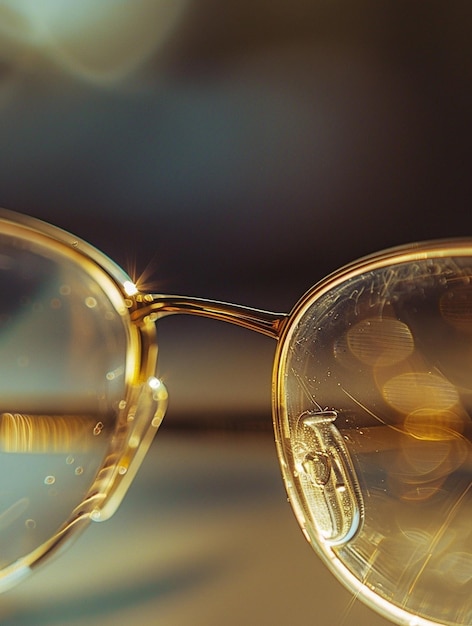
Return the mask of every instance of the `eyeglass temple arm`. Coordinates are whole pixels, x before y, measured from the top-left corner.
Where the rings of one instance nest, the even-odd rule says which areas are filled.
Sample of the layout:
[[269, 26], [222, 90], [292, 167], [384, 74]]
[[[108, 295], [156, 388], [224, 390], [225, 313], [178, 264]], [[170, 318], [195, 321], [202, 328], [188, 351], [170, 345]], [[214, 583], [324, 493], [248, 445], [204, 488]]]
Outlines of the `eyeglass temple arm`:
[[149, 317], [154, 321], [162, 317], [174, 314], [188, 314], [201, 316], [231, 323], [264, 334], [273, 338], [278, 339], [285, 322], [288, 318], [288, 314], [271, 312], [217, 301], [172, 295], [137, 295], [136, 300], [142, 305], [134, 313], [132, 317], [137, 320]]

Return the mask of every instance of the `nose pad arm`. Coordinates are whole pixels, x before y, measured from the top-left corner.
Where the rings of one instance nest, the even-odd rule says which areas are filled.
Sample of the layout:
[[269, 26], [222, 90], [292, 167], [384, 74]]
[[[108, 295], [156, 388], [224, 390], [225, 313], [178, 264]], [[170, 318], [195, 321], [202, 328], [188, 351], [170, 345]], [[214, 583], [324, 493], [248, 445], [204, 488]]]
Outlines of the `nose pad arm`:
[[351, 540], [360, 529], [364, 518], [364, 506], [360, 488], [352, 461], [342, 436], [335, 424], [338, 415], [336, 411], [303, 412], [298, 421], [294, 451], [296, 468], [306, 503], [315, 526], [323, 539], [332, 546], [339, 546]]

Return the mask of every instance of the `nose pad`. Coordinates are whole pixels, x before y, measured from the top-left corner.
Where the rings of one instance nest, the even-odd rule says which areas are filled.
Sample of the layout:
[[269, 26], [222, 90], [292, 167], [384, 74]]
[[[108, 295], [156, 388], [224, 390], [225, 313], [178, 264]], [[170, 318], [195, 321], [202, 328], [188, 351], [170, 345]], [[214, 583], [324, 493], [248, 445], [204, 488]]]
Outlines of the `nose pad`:
[[364, 516], [364, 506], [361, 492], [352, 461], [342, 436], [334, 423], [338, 416], [336, 411], [305, 412], [299, 417], [294, 454], [296, 467], [302, 487], [304, 497], [315, 525], [322, 538], [332, 546], [342, 545], [354, 537], [361, 527]]
[[128, 489], [140, 466], [164, 417], [167, 406], [168, 393], [163, 381], [151, 376], [145, 383], [135, 387], [132, 391], [124, 409], [125, 414], [123, 420], [126, 430], [126, 439], [124, 447], [118, 458], [114, 457], [111, 461], [113, 468], [113, 475], [104, 500], [94, 511], [91, 516], [94, 521], [103, 521], [108, 519], [117, 509]]

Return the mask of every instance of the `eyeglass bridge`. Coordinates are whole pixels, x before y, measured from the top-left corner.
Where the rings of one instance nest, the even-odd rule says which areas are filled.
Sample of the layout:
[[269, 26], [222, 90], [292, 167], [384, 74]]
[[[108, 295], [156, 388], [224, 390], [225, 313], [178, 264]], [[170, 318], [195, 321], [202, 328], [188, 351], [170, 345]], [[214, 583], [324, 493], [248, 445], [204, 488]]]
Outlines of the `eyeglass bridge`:
[[332, 410], [323, 411], [307, 411], [300, 416], [296, 435], [295, 454], [296, 467], [303, 494], [316, 528], [324, 541], [333, 546], [339, 546], [351, 540], [360, 529], [364, 516], [364, 506], [360, 488], [353, 464], [343, 438], [335, 423], [339, 413]]
[[263, 334], [276, 339], [280, 337], [282, 328], [289, 318], [287, 313], [276, 313], [244, 306], [226, 303], [218, 301], [184, 296], [155, 294], [138, 294], [134, 299], [139, 305], [139, 309], [133, 313], [131, 317], [134, 321], [147, 319], [154, 321], [166, 316], [174, 314], [187, 314], [211, 318], [237, 325]]

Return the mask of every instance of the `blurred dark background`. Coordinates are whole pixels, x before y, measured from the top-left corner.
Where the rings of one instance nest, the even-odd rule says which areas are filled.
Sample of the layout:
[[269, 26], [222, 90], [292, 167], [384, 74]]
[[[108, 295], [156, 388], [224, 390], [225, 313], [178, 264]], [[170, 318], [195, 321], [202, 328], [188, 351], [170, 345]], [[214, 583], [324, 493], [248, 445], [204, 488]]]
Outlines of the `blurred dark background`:
[[[98, 0], [0, 0], [0, 205], [51, 221], [97, 245], [135, 277], [144, 272], [151, 290], [228, 300], [263, 308], [287, 311], [317, 279], [354, 258], [386, 247], [421, 239], [472, 235], [471, 193], [472, 137], [472, 2], [403, 0]], [[74, 549], [1, 600], [1, 624], [18, 626], [138, 623], [172, 625], [306, 624], [315, 618], [321, 624], [385, 626], [388, 622], [353, 602], [306, 546], [287, 505], [271, 437], [221, 436], [238, 428], [270, 428], [270, 383], [274, 341], [209, 320], [175, 317], [160, 321], [161, 373], [172, 395], [164, 428], [135, 482], [113, 521], [93, 526]], [[196, 435], [192, 430], [201, 425], [221, 428], [215, 439]]]
[[[0, 205], [49, 220], [92, 242], [134, 275], [147, 272], [151, 289], [227, 300], [275, 310], [288, 310], [308, 287], [328, 272], [361, 255], [411, 240], [471, 235], [471, 7], [469, 2], [297, 0], [283, 1], [152, 0], [81, 2], [80, 6], [58, 1], [0, 1]], [[272, 341], [204, 320], [164, 320], [161, 325], [162, 373], [173, 395], [169, 421], [207, 415], [269, 415]]]

